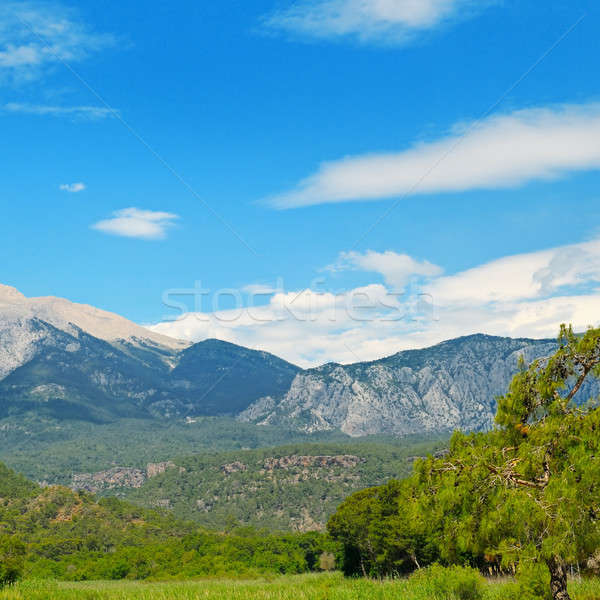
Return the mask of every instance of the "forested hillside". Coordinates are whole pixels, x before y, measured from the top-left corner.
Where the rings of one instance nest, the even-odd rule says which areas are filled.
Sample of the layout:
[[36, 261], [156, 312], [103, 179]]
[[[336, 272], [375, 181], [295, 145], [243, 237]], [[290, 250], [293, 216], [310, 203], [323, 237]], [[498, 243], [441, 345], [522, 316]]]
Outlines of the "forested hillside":
[[124, 419], [104, 424], [95, 424], [83, 421], [50, 419], [35, 415], [11, 417], [0, 421], [0, 459], [19, 472], [36, 481], [69, 485], [73, 473], [94, 472], [109, 469], [116, 466], [143, 469], [151, 462], [160, 462], [189, 454], [276, 446], [288, 443], [312, 443], [322, 441], [349, 442], [352, 438], [340, 432], [325, 432], [312, 435], [283, 428], [242, 423], [228, 417], [199, 417], [187, 422], [183, 420]]
[[165, 471], [149, 477], [139, 489], [116, 490], [132, 501], [148, 507], [165, 507], [171, 509], [176, 516], [193, 520], [207, 527], [221, 529], [232, 523], [239, 523], [274, 530], [306, 531], [323, 529], [328, 519], [343, 499], [353, 492], [368, 486], [382, 484], [392, 478], [401, 478], [410, 474], [415, 458], [435, 452], [444, 447], [446, 440], [428, 440], [409, 439], [401, 443], [388, 443], [302, 444], [273, 448], [212, 454], [201, 454], [179, 459], [159, 467]]
[[99, 579], [189, 577], [224, 574], [297, 573], [319, 568], [319, 558], [323, 552], [335, 549], [321, 534], [293, 535], [260, 535], [251, 529], [239, 529], [225, 533], [210, 532], [188, 522], [177, 520], [171, 513], [146, 510], [113, 498], [96, 499], [88, 493], [72, 491], [63, 487], [40, 488], [0, 464], [0, 579], [11, 581], [22, 575], [29, 577], [76, 580]]

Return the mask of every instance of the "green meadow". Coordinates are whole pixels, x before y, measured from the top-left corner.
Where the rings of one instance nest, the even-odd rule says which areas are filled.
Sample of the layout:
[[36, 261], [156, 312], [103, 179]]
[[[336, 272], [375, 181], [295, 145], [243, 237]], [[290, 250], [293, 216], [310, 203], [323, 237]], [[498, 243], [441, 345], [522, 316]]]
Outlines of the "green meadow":
[[[502, 600], [523, 598], [522, 592], [510, 581], [482, 581], [475, 586], [467, 585], [452, 587], [452, 577], [448, 576], [449, 586], [445, 588], [439, 577], [424, 576], [393, 580], [375, 580], [352, 578], [344, 578], [340, 573], [290, 576], [241, 581], [220, 579], [189, 582], [151, 582], [117, 581], [78, 582], [24, 581], [0, 591], [0, 600], [266, 600], [488, 600]], [[573, 600], [600, 600], [600, 579], [592, 578], [571, 581], [569, 586]]]

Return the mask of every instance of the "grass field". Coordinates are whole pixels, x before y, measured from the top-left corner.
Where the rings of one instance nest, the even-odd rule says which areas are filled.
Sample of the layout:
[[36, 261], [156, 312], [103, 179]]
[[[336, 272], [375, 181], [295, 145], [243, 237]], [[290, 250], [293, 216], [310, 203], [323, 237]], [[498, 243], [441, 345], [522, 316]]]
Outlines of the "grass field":
[[[44, 582], [26, 581], [0, 592], [0, 600], [308, 600], [463, 600], [468, 596], [439, 594], [428, 583], [413, 580], [377, 581], [358, 579], [345, 579], [339, 574], [324, 574], [281, 577], [248, 581], [222, 580], [211, 580], [192, 582], [171, 582], [153, 583], [120, 581], [100, 582]], [[600, 578], [571, 582], [570, 591], [574, 600], [600, 600]], [[508, 583], [487, 583], [483, 589], [482, 600], [502, 600], [513, 597]]]

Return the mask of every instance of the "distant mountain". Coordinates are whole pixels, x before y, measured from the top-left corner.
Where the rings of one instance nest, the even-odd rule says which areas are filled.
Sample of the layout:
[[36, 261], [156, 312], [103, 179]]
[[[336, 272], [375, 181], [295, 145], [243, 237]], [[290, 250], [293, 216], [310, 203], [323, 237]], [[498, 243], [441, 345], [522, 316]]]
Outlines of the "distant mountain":
[[190, 412], [202, 407], [202, 414], [236, 414], [245, 409], [254, 401], [267, 395], [278, 395], [286, 392], [300, 368], [266, 352], [252, 350], [219, 340], [211, 339], [193, 345], [179, 353], [176, 366], [170, 374], [169, 379], [174, 390], [182, 390], [191, 403]]
[[[0, 381], [0, 418], [31, 411], [49, 417], [96, 422], [105, 422], [115, 418], [149, 416], [147, 410], [155, 399], [161, 379], [161, 371], [166, 374], [169, 368], [156, 357], [151, 363], [142, 361], [105, 341], [94, 337], [76, 328], [70, 334], [46, 322], [34, 318], [26, 321], [13, 323], [10, 333], [14, 339], [20, 336], [28, 338], [27, 354], [22, 357], [22, 362]], [[7, 329], [0, 333], [0, 344], [4, 344]]]
[[377, 434], [401, 435], [490, 428], [493, 422], [496, 397], [505, 392], [521, 355], [528, 361], [551, 354], [557, 348], [554, 340], [516, 339], [476, 335], [451, 340], [426, 349], [400, 352], [384, 359], [350, 365], [328, 364], [305, 371], [271, 354], [216, 340], [207, 340], [193, 345], [153, 333], [116, 315], [56, 298], [27, 299], [14, 289], [0, 285], [0, 419], [30, 412], [50, 418], [103, 423], [125, 418], [146, 419], [229, 415], [250, 423], [306, 433], [340, 431], [353, 437]]
[[491, 427], [496, 409], [496, 397], [506, 392], [508, 384], [517, 370], [518, 357], [522, 356], [528, 361], [551, 354], [557, 348], [554, 340], [515, 339], [489, 336], [480, 334], [451, 340], [426, 349], [405, 351], [380, 360], [349, 365], [329, 364], [299, 373], [286, 393], [278, 397], [265, 397], [254, 403], [237, 418], [242, 420], [263, 424], [288, 426], [309, 432], [339, 429], [353, 437], [382, 433], [398, 435], [459, 429], [466, 430], [481, 430]]
[[190, 343], [155, 333], [120, 316], [88, 305], [74, 303], [62, 298], [48, 297], [28, 298], [14, 288], [0, 284], [0, 323], [4, 324], [17, 321], [23, 322], [34, 318], [49, 323], [58, 329], [72, 333], [78, 328], [97, 338], [110, 342], [127, 342], [134, 343], [139, 340], [176, 350], [188, 347]]
[[251, 350], [216, 340], [208, 340], [193, 345], [153, 333], [116, 315], [56, 298], [27, 299], [14, 288], [0, 285], [0, 418], [32, 411], [47, 417], [98, 422], [127, 417], [142, 418], [237, 414], [263, 395], [279, 395], [287, 390], [299, 368], [265, 352]]

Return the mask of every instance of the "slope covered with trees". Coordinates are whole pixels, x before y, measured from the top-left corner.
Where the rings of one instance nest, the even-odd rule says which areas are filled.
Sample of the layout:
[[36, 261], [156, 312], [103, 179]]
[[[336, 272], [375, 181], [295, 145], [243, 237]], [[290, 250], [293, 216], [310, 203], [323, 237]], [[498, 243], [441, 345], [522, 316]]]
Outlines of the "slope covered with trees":
[[159, 421], [152, 419], [121, 419], [115, 422], [97, 424], [74, 420], [59, 420], [36, 415], [10, 417], [0, 422], [0, 459], [19, 472], [36, 481], [70, 485], [72, 473], [101, 471], [116, 466], [144, 469], [149, 462], [159, 462], [194, 453], [215, 452], [277, 446], [288, 443], [350, 442], [351, 438], [339, 432], [325, 432], [313, 435], [281, 428], [242, 423], [228, 417], [198, 417], [188, 422], [181, 420]]
[[156, 578], [184, 578], [224, 574], [255, 575], [263, 573], [300, 573], [319, 568], [321, 554], [335, 550], [323, 534], [291, 535], [276, 535], [260, 534], [249, 528], [221, 533], [208, 531], [188, 522], [177, 520], [172, 514], [146, 510], [113, 498], [95, 499], [92, 495], [62, 487], [39, 488], [0, 464], [0, 584], [9, 583], [21, 576], [49, 579], [85, 580], [89, 579]]

